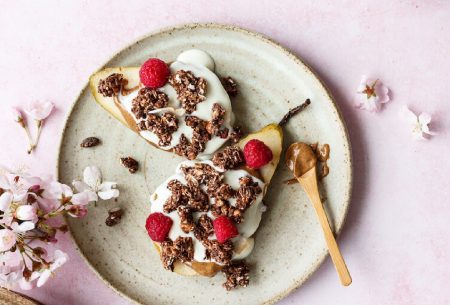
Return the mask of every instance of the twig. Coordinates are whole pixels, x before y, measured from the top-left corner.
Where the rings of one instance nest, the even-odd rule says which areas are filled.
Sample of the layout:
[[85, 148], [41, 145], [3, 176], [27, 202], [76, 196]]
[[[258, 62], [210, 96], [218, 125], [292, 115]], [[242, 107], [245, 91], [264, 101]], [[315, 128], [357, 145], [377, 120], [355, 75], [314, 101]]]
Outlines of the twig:
[[36, 120], [37, 127], [38, 129], [36, 139], [34, 145], [34, 146], [38, 146], [37, 145], [39, 141], [42, 129], [42, 127], [44, 123], [44, 121], [42, 120]]
[[310, 99], [306, 99], [304, 103], [289, 110], [286, 114], [278, 124], [280, 126], [284, 126], [292, 117], [300, 112], [304, 109], [311, 103]]

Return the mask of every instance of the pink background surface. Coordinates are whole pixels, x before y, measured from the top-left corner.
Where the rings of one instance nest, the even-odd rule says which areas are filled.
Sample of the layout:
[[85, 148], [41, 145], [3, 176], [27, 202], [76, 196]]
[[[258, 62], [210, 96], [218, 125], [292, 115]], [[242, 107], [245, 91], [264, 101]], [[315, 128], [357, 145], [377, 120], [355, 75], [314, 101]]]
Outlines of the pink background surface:
[[[92, 72], [118, 50], [138, 37], [162, 27], [189, 22], [216, 22], [234, 24], [266, 34], [298, 54], [317, 71], [330, 88], [344, 114], [352, 141], [354, 161], [354, 192], [348, 219], [339, 241], [354, 281], [348, 289], [340, 286], [330, 259], [306, 283], [279, 304], [450, 304], [450, 244], [449, 240], [450, 200], [450, 132], [450, 1], [342, 1], [338, 6], [332, 1], [157, 1], [85, 1], [34, 1], [12, 1], [0, 0], [0, 86], [2, 90], [0, 130], [1, 145], [0, 156], [1, 163], [12, 166], [27, 165], [33, 174], [54, 174], [59, 138], [68, 109]], [[62, 236], [60, 245], [72, 258], [43, 288], [26, 293], [46, 304], [128, 304], [97, 278], [75, 251], [69, 238]], [[35, 99], [53, 101], [58, 108], [44, 129], [38, 150], [31, 157], [25, 153], [26, 143], [23, 131], [10, 120], [9, 109], [11, 105], [24, 105]], [[378, 115], [356, 110], [351, 100], [363, 72], [380, 79], [392, 90], [392, 101]], [[432, 128], [440, 134], [425, 142], [416, 142], [410, 138], [408, 129], [398, 118], [399, 108], [404, 104], [433, 115]]]

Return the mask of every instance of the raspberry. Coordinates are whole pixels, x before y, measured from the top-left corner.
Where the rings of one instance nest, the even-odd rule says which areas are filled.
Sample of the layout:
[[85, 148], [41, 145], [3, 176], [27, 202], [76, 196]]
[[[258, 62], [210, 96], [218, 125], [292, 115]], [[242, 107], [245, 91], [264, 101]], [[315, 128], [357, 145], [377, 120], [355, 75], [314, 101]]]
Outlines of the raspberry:
[[221, 217], [216, 218], [213, 222], [214, 231], [217, 239], [220, 243], [224, 243], [225, 242], [229, 239], [234, 237], [238, 235], [238, 231], [236, 227], [233, 223], [228, 217], [224, 216], [219, 216]]
[[170, 72], [169, 68], [165, 62], [159, 59], [155, 58], [151, 58], [146, 61], [141, 67], [139, 72], [140, 78], [141, 83], [145, 86], [154, 89], [164, 86], [167, 81]]
[[153, 213], [148, 216], [145, 227], [146, 227], [148, 234], [153, 241], [161, 242], [165, 240], [171, 228], [172, 224], [172, 219], [165, 215], [157, 212], [158, 213]]
[[273, 156], [271, 149], [261, 141], [256, 139], [252, 139], [245, 145], [244, 150], [244, 155], [247, 166], [254, 169], [258, 169], [270, 162], [272, 160]]

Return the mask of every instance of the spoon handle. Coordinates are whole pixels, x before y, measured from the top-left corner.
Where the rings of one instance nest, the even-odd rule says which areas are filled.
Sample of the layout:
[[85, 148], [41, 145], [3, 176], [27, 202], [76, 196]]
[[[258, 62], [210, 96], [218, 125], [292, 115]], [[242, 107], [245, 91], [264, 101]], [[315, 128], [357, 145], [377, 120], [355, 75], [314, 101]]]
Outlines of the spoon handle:
[[352, 280], [349, 272], [338, 246], [332, 231], [329, 224], [325, 211], [323, 207], [318, 190], [316, 173], [315, 169], [310, 171], [301, 177], [298, 178], [298, 180], [304, 189], [313, 205], [323, 230], [325, 239], [327, 243], [328, 249], [331, 257], [339, 276], [342, 285], [347, 286], [351, 284]]

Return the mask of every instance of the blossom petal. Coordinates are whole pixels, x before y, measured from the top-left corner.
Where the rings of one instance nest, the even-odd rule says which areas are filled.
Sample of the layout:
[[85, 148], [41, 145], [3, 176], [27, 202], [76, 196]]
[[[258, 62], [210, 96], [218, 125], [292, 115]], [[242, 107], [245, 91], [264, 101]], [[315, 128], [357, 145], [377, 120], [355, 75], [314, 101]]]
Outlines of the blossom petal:
[[12, 230], [8, 229], [4, 228], [6, 229], [0, 229], [0, 252], [3, 252], [8, 250], [12, 248], [16, 243], [16, 236], [14, 232]]
[[101, 199], [105, 200], [118, 197], [119, 195], [119, 190], [114, 187], [118, 186], [116, 182], [104, 182], [100, 185], [98, 194]]
[[44, 285], [50, 277], [52, 274], [52, 273], [49, 269], [45, 269], [41, 274], [36, 284], [38, 288]]
[[421, 113], [418, 118], [419, 123], [422, 125], [428, 125], [431, 121], [431, 115], [430, 115], [427, 113]]
[[87, 205], [89, 202], [89, 197], [87, 192], [81, 192], [83, 193], [78, 193], [73, 195], [71, 199], [72, 204], [77, 205]]
[[37, 221], [37, 210], [36, 206], [28, 205], [23, 205], [21, 206], [20, 206], [16, 209], [15, 214], [16, 218], [20, 220], [24, 220], [28, 221], [29, 220], [31, 221], [36, 219]]
[[88, 200], [89, 202], [98, 201], [99, 198], [98, 197], [97, 193], [93, 191], [85, 191], [85, 192], [88, 196]]
[[95, 166], [89, 166], [84, 169], [83, 175], [83, 179], [86, 184], [90, 186], [94, 190], [100, 185], [102, 177], [101, 172], [99, 168]]
[[90, 189], [89, 185], [81, 181], [74, 180], [72, 183], [72, 184], [77, 192], [83, 192], [89, 190], [91, 190]]
[[361, 80], [358, 86], [357, 91], [359, 93], [361, 93], [366, 88], [366, 84], [370, 83], [372, 81], [368, 79], [367, 75], [362, 75]]
[[16, 222], [14, 222], [11, 224], [11, 228], [16, 232], [21, 233], [32, 230], [35, 228], [35, 224], [33, 222], [29, 221], [24, 221], [26, 222], [22, 222], [20, 225]]
[[49, 102], [41, 102], [35, 101], [34, 103], [30, 104], [28, 108], [24, 111], [35, 120], [43, 120], [47, 118], [50, 114], [52, 111], [54, 107], [53, 103]]
[[12, 107], [11, 109], [11, 113], [14, 120], [14, 121], [18, 122], [22, 122], [23, 120], [23, 116], [19, 108], [17, 107]]
[[70, 197], [74, 194], [73, 193], [72, 189], [67, 185], [57, 182], [51, 182], [48, 188], [44, 191], [43, 196], [44, 198], [53, 199], [55, 198], [60, 199], [64, 196], [65, 197]]
[[109, 189], [111, 190], [107, 190], [98, 192], [98, 195], [101, 199], [106, 200], [113, 198], [115, 198], [119, 196], [119, 190], [117, 189]]
[[376, 89], [376, 93], [378, 97], [378, 102], [382, 104], [390, 101], [389, 93], [389, 89], [380, 82], [378, 82], [375, 88]]
[[60, 250], [56, 250], [55, 253], [54, 257], [54, 261], [51, 265], [50, 269], [53, 271], [60, 267], [67, 262], [68, 258], [68, 255], [64, 252]]
[[109, 182], [108, 181], [101, 183], [101, 184], [98, 189], [100, 191], [106, 191], [111, 189], [116, 188], [117, 184], [116, 182]]
[[0, 197], [0, 210], [4, 212], [7, 210], [8, 210], [13, 198], [12, 194], [9, 192], [4, 192]]
[[91, 187], [87, 184], [81, 181], [73, 181], [73, 185], [78, 192], [83, 192], [87, 194], [88, 196], [88, 201], [90, 202], [94, 201], [98, 201], [98, 197], [95, 191], [91, 189]]

